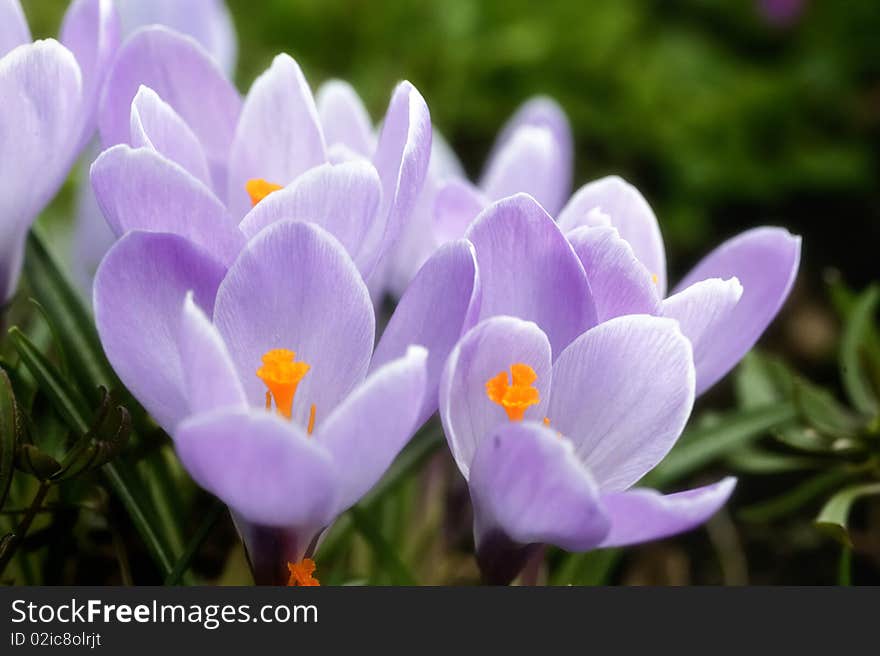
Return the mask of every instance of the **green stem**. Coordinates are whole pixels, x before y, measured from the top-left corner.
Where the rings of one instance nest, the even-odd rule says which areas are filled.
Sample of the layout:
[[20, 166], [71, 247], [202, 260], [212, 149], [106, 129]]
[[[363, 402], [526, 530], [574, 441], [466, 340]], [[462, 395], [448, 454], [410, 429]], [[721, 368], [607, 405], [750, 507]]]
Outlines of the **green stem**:
[[0, 558], [0, 577], [11, 560], [23, 540], [35, 518], [51, 486], [50, 482], [42, 481], [40, 486], [25, 514], [20, 521], [18, 525], [14, 530], [14, 534], [10, 541], [6, 544], [6, 548]]
[[165, 579], [164, 585], [169, 586], [177, 585], [182, 577], [189, 568], [198, 551], [224, 512], [225, 506], [221, 501], [215, 500], [213, 505], [172, 570]]
[[852, 586], [851, 575], [851, 566], [852, 552], [851, 548], [847, 546], [843, 546], [842, 548], [838, 566], [838, 585], [843, 586]]

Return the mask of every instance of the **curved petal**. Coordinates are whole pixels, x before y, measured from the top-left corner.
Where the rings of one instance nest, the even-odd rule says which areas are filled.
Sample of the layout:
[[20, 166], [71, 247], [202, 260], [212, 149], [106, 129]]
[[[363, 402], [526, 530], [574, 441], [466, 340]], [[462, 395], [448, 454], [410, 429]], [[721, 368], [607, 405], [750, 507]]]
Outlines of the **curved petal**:
[[338, 478], [329, 453], [310, 439], [299, 427], [267, 412], [235, 410], [224, 410], [195, 416], [182, 423], [174, 433], [176, 450], [183, 464], [197, 483], [222, 500], [233, 510], [248, 521], [264, 526], [290, 527], [303, 526], [325, 526], [332, 518], [338, 492]]
[[19, 0], [0, 0], [0, 57], [17, 47], [32, 42], [31, 34]]
[[18, 46], [0, 59], [0, 94], [3, 104], [0, 114], [0, 244], [0, 302], [5, 301], [15, 291], [21, 265], [25, 235], [32, 222], [61, 186], [75, 155], [77, 122], [82, 90], [79, 68], [72, 54], [56, 41], [46, 40]]
[[236, 257], [245, 240], [244, 236], [227, 213], [225, 208], [210, 190], [181, 167], [148, 148], [133, 149], [123, 144], [111, 148], [100, 155], [91, 167], [91, 181], [99, 205], [108, 223], [118, 236], [132, 230], [179, 234], [205, 249], [219, 260], [227, 264]]
[[480, 288], [473, 246], [468, 241], [461, 240], [441, 247], [419, 272], [399, 302], [376, 348], [371, 364], [371, 371], [403, 355], [411, 344], [423, 345], [428, 349], [427, 388], [419, 416], [419, 425], [428, 419], [437, 409], [437, 393], [442, 370], [449, 354], [462, 334], [475, 324], [480, 302]]
[[201, 143], [183, 119], [149, 87], [141, 86], [132, 102], [131, 111], [131, 143], [135, 148], [148, 147], [184, 168], [197, 179], [206, 185], [211, 186], [210, 170]]
[[64, 17], [60, 34], [61, 42], [75, 55], [81, 71], [83, 88], [83, 103], [80, 109], [80, 136], [78, 142], [78, 149], [84, 146], [92, 137], [95, 131], [97, 122], [97, 107], [102, 86], [115, 56], [121, 40], [121, 30], [119, 18], [112, 0], [75, 0], [70, 5]]
[[636, 315], [613, 319], [590, 330], [570, 345], [557, 359], [553, 368], [553, 386], [548, 412], [552, 427], [571, 439], [578, 455], [594, 475], [602, 491], [619, 491], [629, 487], [657, 464], [670, 450], [687, 422], [694, 401], [694, 370], [690, 342], [682, 335], [674, 320]]
[[281, 54], [275, 57], [270, 68], [255, 80], [245, 100], [230, 152], [227, 201], [234, 216], [242, 217], [252, 208], [252, 202], [246, 190], [246, 184], [249, 179], [259, 178], [284, 186], [309, 169], [327, 161], [324, 137], [311, 91], [299, 66], [289, 55]]
[[236, 89], [224, 76], [216, 62], [194, 39], [161, 26], [153, 25], [139, 30], [126, 40], [120, 49], [106, 81], [100, 102], [98, 120], [101, 137], [105, 147], [129, 142], [131, 103], [141, 85], [150, 87], [179, 114], [200, 140], [212, 171], [216, 186], [226, 164], [241, 106], [241, 99]]
[[728, 477], [714, 484], [682, 492], [666, 495], [647, 489], [638, 489], [602, 495], [601, 502], [611, 522], [610, 531], [602, 542], [601, 547], [619, 547], [662, 538], [687, 531], [705, 522], [726, 503], [736, 484], [736, 478]]
[[327, 144], [341, 144], [364, 157], [370, 157], [374, 151], [376, 140], [369, 115], [360, 98], [352, 86], [345, 81], [333, 79], [321, 85], [316, 94], [317, 109]]
[[198, 414], [226, 407], [247, 407], [247, 401], [244, 391], [227, 349], [219, 333], [196, 303], [191, 292], [185, 297], [178, 338], [178, 347], [183, 375], [183, 384], [189, 407], [189, 415]]
[[742, 296], [715, 342], [711, 368], [707, 368], [700, 382], [700, 391], [704, 391], [734, 367], [755, 343], [782, 307], [795, 281], [800, 263], [801, 239], [781, 228], [763, 227], [746, 231], [719, 246], [702, 260], [677, 287], [675, 291], [680, 291], [699, 281], [709, 278], [738, 278], [743, 288]]
[[636, 256], [652, 275], [656, 275], [658, 292], [661, 297], [665, 296], [667, 287], [665, 250], [657, 219], [647, 202], [635, 187], [617, 176], [609, 176], [584, 185], [574, 194], [558, 216], [559, 227], [566, 233], [578, 227], [601, 225], [610, 217], [610, 223], [630, 245]]
[[339, 240], [354, 260], [365, 279], [375, 264], [376, 252], [366, 252], [366, 235], [374, 223], [385, 220], [378, 213], [382, 192], [380, 180], [374, 167], [363, 159], [339, 164], [325, 164], [307, 171], [286, 188], [270, 194], [253, 208], [241, 222], [240, 228], [250, 239], [267, 226], [278, 221], [288, 219], [306, 221], [320, 225]]
[[549, 543], [570, 551], [586, 551], [599, 544], [608, 531], [609, 522], [600, 505], [597, 485], [588, 471], [576, 457], [570, 443], [551, 430], [533, 422], [501, 425], [478, 446], [474, 458], [469, 482], [475, 517], [475, 541], [478, 549], [498, 531], [517, 544]]
[[109, 251], [98, 270], [95, 278], [93, 304], [97, 329], [105, 352], [112, 366], [125, 385], [166, 431], [171, 431], [179, 420], [188, 414], [187, 396], [177, 343], [180, 332], [181, 309], [188, 292], [193, 290], [195, 302], [207, 312], [212, 311], [216, 291], [224, 272], [221, 265], [190, 242], [176, 235], [153, 233], [132, 232], [122, 237]]
[[482, 190], [489, 199], [496, 200], [521, 192], [531, 195], [553, 216], [560, 210], [570, 194], [571, 164], [549, 128], [541, 126], [523, 125], [516, 130], [509, 140], [489, 163], [489, 167], [481, 185]]
[[381, 259], [385, 252], [396, 244], [413, 209], [426, 177], [430, 158], [432, 133], [429, 112], [424, 100], [417, 90], [409, 82], [403, 81], [395, 88], [386, 113], [373, 160], [382, 181], [383, 195], [380, 213], [388, 218], [382, 230], [372, 230], [369, 236], [370, 246], [378, 252]]
[[628, 242], [620, 238], [616, 230], [610, 227], [581, 227], [566, 235], [584, 267], [592, 291], [599, 322], [629, 314], [657, 314], [661, 305], [658, 291], [650, 273], [635, 256]]
[[299, 384], [293, 409], [293, 419], [304, 427], [308, 423], [311, 405], [315, 404], [318, 417], [325, 416], [362, 381], [367, 370], [373, 345], [375, 322], [373, 310], [365, 284], [350, 258], [339, 243], [323, 229], [310, 223], [284, 221], [269, 226], [247, 244], [231, 267], [217, 294], [214, 322], [228, 347], [251, 404], [262, 408], [265, 402], [266, 387], [256, 374], [264, 354], [273, 349], [288, 349], [294, 351], [298, 360], [309, 364], [311, 368]]
[[725, 280], [713, 278], [695, 283], [663, 301], [661, 315], [678, 320], [681, 331], [692, 343], [696, 377], [696, 394], [700, 394], [729, 370], [732, 365], [726, 352], [717, 347], [726, 340], [744, 289], [736, 278]]
[[533, 198], [520, 194], [494, 203], [481, 213], [465, 235], [475, 246], [483, 291], [480, 318], [498, 315], [510, 315], [536, 322], [547, 335], [555, 353], [560, 353], [573, 339], [597, 323], [596, 313], [589, 284], [579, 259], [554, 222]]
[[196, 39], [220, 65], [227, 75], [231, 75], [234, 69], [237, 53], [237, 45], [235, 31], [230, 14], [223, 0], [188, 0], [184, 2], [177, 0], [116, 0], [125, 33], [130, 34], [138, 28], [153, 24], [161, 24]]
[[541, 421], [545, 417], [551, 385], [551, 347], [546, 335], [534, 323], [511, 317], [499, 316], [484, 320], [465, 334], [450, 354], [441, 378], [439, 392], [439, 410], [446, 437], [455, 460], [466, 480], [478, 445], [498, 426], [510, 422], [503, 407], [489, 399], [487, 392], [487, 382], [502, 372], [508, 372], [513, 364], [525, 364], [533, 369], [537, 377], [533, 384], [539, 394], [539, 403], [526, 409], [523, 419]]
[[338, 406], [325, 421], [316, 428], [316, 440], [331, 453], [339, 475], [341, 487], [337, 513], [343, 512], [356, 503], [381, 477], [420, 425], [418, 414], [426, 392], [426, 367], [428, 352], [423, 348], [414, 346], [407, 349], [405, 355], [377, 369]]
[[466, 180], [452, 179], [439, 188], [434, 200], [433, 215], [433, 232], [438, 242], [442, 243], [463, 237], [471, 224], [489, 203], [488, 198], [477, 188]]

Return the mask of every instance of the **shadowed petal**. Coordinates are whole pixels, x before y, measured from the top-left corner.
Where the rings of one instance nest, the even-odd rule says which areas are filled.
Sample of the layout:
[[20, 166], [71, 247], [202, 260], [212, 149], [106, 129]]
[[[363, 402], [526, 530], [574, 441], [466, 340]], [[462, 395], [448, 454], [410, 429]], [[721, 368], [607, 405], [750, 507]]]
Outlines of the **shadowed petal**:
[[557, 359], [553, 368], [553, 387], [548, 410], [551, 426], [572, 440], [578, 455], [595, 477], [603, 491], [625, 490], [656, 465], [671, 449], [688, 419], [694, 400], [694, 372], [691, 347], [674, 320], [638, 315], [616, 318], [595, 327], [573, 342]]
[[736, 478], [728, 477], [715, 484], [682, 492], [666, 495], [647, 489], [633, 489], [628, 491], [601, 495], [602, 505], [611, 522], [610, 531], [600, 546], [605, 547], [619, 547], [662, 538], [684, 532], [704, 523], [727, 502], [736, 484]]
[[342, 513], [359, 500], [381, 477], [420, 425], [418, 414], [426, 392], [426, 374], [427, 350], [414, 346], [407, 349], [405, 355], [377, 369], [340, 404], [316, 430], [316, 441], [331, 452], [340, 478], [341, 491], [336, 512]]
[[469, 226], [489, 203], [488, 198], [477, 188], [465, 179], [450, 179], [437, 192], [434, 202], [433, 232], [438, 243], [442, 243], [463, 237], [466, 233]]
[[176, 450], [183, 464], [196, 482], [223, 501], [246, 520], [264, 526], [325, 526], [332, 518], [338, 492], [338, 479], [330, 454], [311, 439], [297, 426], [270, 413], [257, 410], [224, 410], [193, 417], [182, 423], [174, 433]]
[[221, 265], [190, 242], [174, 234], [132, 232], [122, 237], [108, 252], [96, 274], [93, 303], [96, 324], [104, 350], [112, 366], [125, 385], [166, 431], [171, 431], [179, 420], [188, 414], [187, 396], [177, 343], [180, 332], [181, 309], [188, 292], [193, 290], [195, 302], [207, 312], [212, 312], [216, 290], [225, 271]]
[[498, 315], [508, 315], [535, 321], [547, 335], [557, 354], [576, 337], [596, 323], [596, 313], [585, 272], [577, 256], [554, 222], [534, 199], [522, 193], [494, 203], [481, 213], [469, 229], [466, 236], [475, 246], [483, 291], [480, 318]]
[[298, 64], [287, 54], [276, 55], [270, 68], [256, 79], [246, 97], [230, 153], [227, 201], [234, 216], [243, 217], [253, 206], [245, 186], [249, 179], [259, 178], [284, 186], [308, 169], [327, 162], [324, 137], [311, 91]]
[[473, 326], [479, 311], [480, 289], [473, 246], [468, 242], [461, 240], [442, 246], [418, 273], [398, 304], [376, 348], [371, 365], [371, 371], [405, 354], [409, 345], [416, 344], [425, 346], [428, 350], [427, 377], [427, 389], [419, 416], [419, 425], [437, 410], [437, 393], [442, 370], [450, 352], [462, 334]]
[[636, 256], [648, 270], [651, 275], [657, 275], [657, 286], [659, 297], [665, 297], [667, 286], [665, 250], [657, 219], [647, 202], [636, 188], [617, 176], [609, 176], [584, 185], [576, 192], [558, 216], [560, 228], [566, 233], [578, 227], [601, 225], [610, 218], [610, 223], [631, 246]]
[[695, 283], [663, 301], [661, 314], [677, 320], [682, 331], [692, 344], [696, 375], [696, 393], [699, 394], [726, 372], [732, 365], [729, 360], [729, 354], [718, 347], [730, 336], [731, 323], [744, 290], [736, 278], [725, 280], [714, 278]]
[[341, 144], [364, 157], [370, 157], [374, 151], [376, 140], [369, 115], [356, 91], [347, 82], [333, 79], [321, 85], [316, 94], [316, 106], [327, 144]]
[[99, 205], [108, 223], [118, 236], [132, 230], [179, 234], [205, 249], [219, 260], [227, 264], [235, 258], [244, 242], [244, 236], [227, 213], [225, 208], [209, 189], [181, 167], [148, 148], [133, 149], [124, 145], [117, 145], [101, 154], [91, 167], [91, 182]]
[[353, 262], [336, 239], [315, 224], [284, 221], [269, 226], [247, 244], [231, 267], [217, 294], [214, 322], [228, 347], [251, 404], [262, 408], [265, 402], [266, 386], [256, 374], [263, 355], [274, 348], [295, 351], [297, 360], [309, 364], [311, 368], [299, 384], [293, 409], [293, 419], [302, 426], [308, 425], [311, 404], [315, 404], [318, 418], [325, 416], [363, 380], [368, 367], [374, 340], [374, 313], [366, 287]]
[[267, 226], [281, 220], [294, 220], [307, 221], [321, 226], [339, 240], [352, 257], [364, 277], [368, 276], [375, 264], [377, 252], [366, 251], [366, 235], [376, 222], [382, 223], [386, 218], [378, 213], [382, 192], [380, 180], [374, 167], [367, 161], [357, 160], [334, 165], [325, 164], [307, 171], [286, 188], [270, 194], [260, 202], [245, 216], [240, 225], [241, 230], [250, 238]]
[[764, 227], [746, 231], [719, 246], [702, 260], [677, 287], [675, 291], [681, 291], [695, 283], [708, 278], [738, 278], [743, 288], [742, 296], [713, 344], [712, 367], [707, 367], [699, 383], [700, 391], [707, 389], [734, 367], [755, 343], [782, 307], [796, 278], [800, 260], [801, 239], [780, 228]]
[[20, 45], [29, 43], [33, 40], [19, 0], [0, 0], [0, 57]]
[[545, 416], [551, 384], [551, 348], [546, 335], [533, 323], [510, 317], [499, 316], [482, 321], [462, 338], [452, 351], [444, 369], [439, 390], [439, 410], [445, 433], [455, 460], [463, 475], [467, 480], [475, 451], [480, 443], [497, 427], [510, 422], [504, 408], [490, 399], [487, 393], [487, 382], [501, 373], [510, 371], [511, 364], [525, 364], [532, 368], [537, 376], [533, 384], [539, 394], [539, 403], [525, 409], [524, 420], [542, 421]]
[[635, 256], [628, 242], [620, 238], [616, 230], [610, 227], [581, 227], [566, 235], [583, 265], [589, 281], [600, 322], [619, 316], [630, 314], [657, 314], [660, 305], [657, 287], [647, 269]]

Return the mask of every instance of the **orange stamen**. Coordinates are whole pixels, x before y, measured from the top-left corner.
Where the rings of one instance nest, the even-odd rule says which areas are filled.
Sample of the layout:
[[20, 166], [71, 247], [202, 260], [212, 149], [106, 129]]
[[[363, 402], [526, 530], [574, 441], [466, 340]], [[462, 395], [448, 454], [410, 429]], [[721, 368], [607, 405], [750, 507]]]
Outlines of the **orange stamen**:
[[289, 561], [287, 565], [290, 575], [287, 586], [305, 586], [309, 587], [320, 586], [320, 581], [312, 576], [315, 571], [316, 567], [315, 561], [309, 558], [305, 558], [297, 563], [290, 563]]
[[312, 403], [310, 410], [310, 415], [307, 430], [307, 434], [310, 435], [312, 434], [314, 428], [316, 415], [316, 405]]
[[538, 403], [540, 399], [540, 392], [532, 385], [537, 379], [537, 374], [530, 366], [520, 363], [516, 363], [510, 366], [510, 376], [505, 372], [501, 372], [486, 382], [486, 392], [489, 399], [504, 408], [510, 421], [521, 421], [527, 408]]
[[245, 188], [251, 199], [252, 205], [256, 205], [270, 194], [283, 188], [284, 186], [269, 182], [261, 178], [254, 178], [248, 180], [245, 184]]
[[271, 408], [271, 399], [274, 399], [278, 413], [287, 418], [291, 419], [293, 401], [297, 390], [298, 384], [310, 369], [310, 364], [295, 361], [296, 353], [286, 349], [272, 349], [262, 356], [263, 365], [256, 371], [256, 375], [264, 382], [268, 389], [267, 398], [267, 408]]

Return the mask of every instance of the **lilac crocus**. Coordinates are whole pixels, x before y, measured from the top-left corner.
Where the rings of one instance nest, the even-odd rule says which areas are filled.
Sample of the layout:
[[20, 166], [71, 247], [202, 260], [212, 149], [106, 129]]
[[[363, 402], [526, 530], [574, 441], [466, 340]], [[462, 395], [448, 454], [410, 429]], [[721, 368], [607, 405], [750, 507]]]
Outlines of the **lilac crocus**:
[[[311, 221], [325, 227], [345, 245], [366, 280], [400, 235], [422, 184], [427, 166], [431, 135], [429, 112], [419, 93], [407, 81], [399, 84], [393, 94], [377, 141], [361, 144], [370, 152], [329, 148], [313, 95], [297, 63], [287, 55], [277, 55], [269, 69], [255, 80], [244, 102], [210, 57], [193, 41], [162, 27], [150, 27], [137, 32], [123, 45], [108, 78], [99, 117], [102, 140], [111, 147], [94, 162], [91, 175], [98, 203], [117, 236], [132, 230], [178, 233], [229, 263], [247, 240], [277, 220], [293, 218]], [[349, 130], [362, 118], [346, 112], [344, 103], [334, 104], [332, 129]], [[340, 203], [356, 209], [356, 213], [340, 213]]]
[[19, 0], [0, 0], [0, 96], [4, 99], [0, 112], [0, 181], [0, 303], [7, 301], [15, 291], [20, 273], [25, 239], [29, 227], [59, 189], [80, 150], [94, 131], [97, 97], [105, 74], [119, 41], [119, 24], [111, 0], [75, 0], [68, 8], [61, 27], [60, 42], [50, 39], [33, 42]]
[[[281, 221], [269, 226], [245, 245], [228, 269], [205, 250], [177, 234], [131, 231], [113, 246], [97, 271], [93, 299], [98, 330], [105, 352], [122, 381], [172, 438], [182, 463], [197, 482], [223, 500], [232, 510], [260, 584], [287, 581], [287, 565], [311, 556], [322, 530], [371, 488], [415, 430], [436, 410], [436, 389], [443, 361], [465, 328], [473, 326], [476, 274], [472, 249], [465, 241], [450, 245], [434, 257], [400, 305], [374, 352], [375, 315], [365, 282], [342, 245], [324, 229], [309, 222]], [[429, 319], [427, 311], [436, 285], [447, 299]]]
[[653, 468], [671, 449], [687, 421], [694, 399], [695, 376], [690, 344], [673, 320], [642, 315], [615, 318], [584, 332], [559, 353], [546, 332], [533, 322], [507, 316], [490, 317], [468, 332], [450, 355], [440, 388], [440, 415], [453, 456], [469, 487], [474, 509], [474, 537], [479, 565], [487, 583], [505, 584], [514, 579], [533, 551], [546, 542], [570, 551], [628, 545], [672, 535], [700, 525], [725, 503], [736, 482], [729, 478], [712, 485], [669, 495], [631, 486]]

